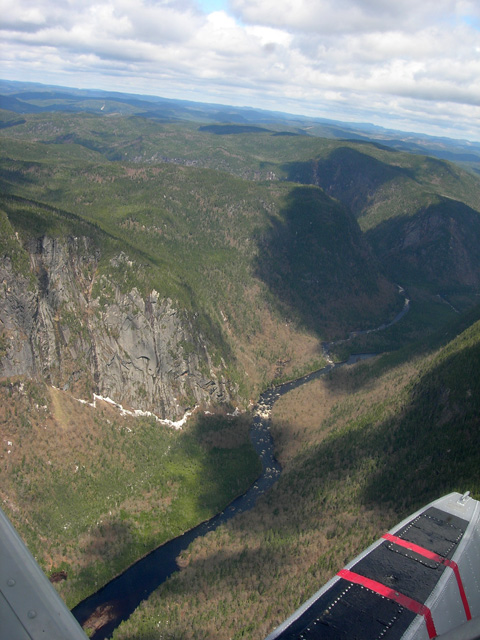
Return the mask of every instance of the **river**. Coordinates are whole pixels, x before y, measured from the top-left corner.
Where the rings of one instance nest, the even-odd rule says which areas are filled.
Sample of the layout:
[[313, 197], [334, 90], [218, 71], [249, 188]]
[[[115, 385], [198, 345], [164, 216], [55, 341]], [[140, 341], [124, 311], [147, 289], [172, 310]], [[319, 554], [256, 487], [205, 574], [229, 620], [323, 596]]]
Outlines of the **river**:
[[145, 599], [173, 573], [179, 569], [176, 559], [196, 538], [203, 536], [238, 514], [250, 510], [254, 506], [259, 496], [266, 492], [280, 477], [281, 467], [274, 455], [274, 445], [270, 432], [270, 416], [273, 405], [280, 396], [322, 375], [343, 364], [352, 364], [375, 354], [362, 354], [351, 357], [346, 363], [330, 364], [321, 369], [294, 380], [281, 384], [262, 393], [255, 408], [250, 430], [251, 441], [262, 463], [262, 471], [259, 477], [244, 494], [236, 498], [220, 513], [190, 530], [160, 546], [150, 553], [136, 562], [98, 591], [81, 602], [71, 611], [80, 624], [90, 626], [96, 629], [91, 638], [95, 640], [102, 640], [109, 638], [122, 621], [128, 619], [141, 602]]
[[[109, 638], [122, 621], [127, 620], [141, 602], [145, 599], [169, 577], [179, 569], [176, 559], [196, 538], [203, 536], [238, 514], [250, 510], [255, 504], [259, 496], [266, 492], [280, 477], [281, 467], [274, 455], [274, 445], [270, 432], [270, 418], [273, 405], [279, 397], [300, 386], [329, 372], [334, 368], [371, 357], [376, 354], [359, 354], [351, 356], [346, 362], [334, 363], [329, 359], [329, 349], [336, 343], [324, 344], [324, 352], [330, 362], [321, 369], [294, 380], [278, 385], [262, 393], [256, 406], [250, 429], [250, 437], [253, 445], [262, 462], [262, 471], [260, 476], [246, 492], [234, 500], [220, 513], [181, 535], [167, 542], [136, 562], [98, 591], [79, 603], [71, 612], [82, 626], [92, 627], [96, 630], [91, 636], [92, 640], [102, 640]], [[350, 339], [360, 334], [384, 329], [399, 321], [409, 309], [409, 301], [405, 294], [405, 306], [393, 321], [376, 329], [350, 333]]]

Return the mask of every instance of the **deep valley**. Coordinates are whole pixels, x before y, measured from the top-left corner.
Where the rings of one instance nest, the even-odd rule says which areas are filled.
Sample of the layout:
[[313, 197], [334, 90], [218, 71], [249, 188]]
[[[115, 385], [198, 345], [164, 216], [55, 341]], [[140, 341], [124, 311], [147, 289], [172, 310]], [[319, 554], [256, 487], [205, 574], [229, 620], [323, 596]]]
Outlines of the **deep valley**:
[[[0, 504], [70, 608], [153, 549], [222, 511], [257, 479], [261, 465], [248, 436], [254, 408], [262, 392], [358, 353], [377, 354], [366, 361], [333, 369], [276, 400], [269, 427], [283, 475], [251, 508], [195, 541], [177, 557], [180, 570], [157, 589], [112, 635], [117, 640], [263, 638], [358, 552], [406, 514], [449, 491], [468, 491], [480, 499], [480, 251], [480, 182], [474, 161], [456, 163], [409, 149], [387, 136], [384, 141], [332, 125], [291, 120], [278, 114], [228, 122], [224, 113], [169, 104], [168, 112], [129, 97], [4, 89], [0, 114]], [[452, 157], [462, 149], [453, 141], [442, 155]]]

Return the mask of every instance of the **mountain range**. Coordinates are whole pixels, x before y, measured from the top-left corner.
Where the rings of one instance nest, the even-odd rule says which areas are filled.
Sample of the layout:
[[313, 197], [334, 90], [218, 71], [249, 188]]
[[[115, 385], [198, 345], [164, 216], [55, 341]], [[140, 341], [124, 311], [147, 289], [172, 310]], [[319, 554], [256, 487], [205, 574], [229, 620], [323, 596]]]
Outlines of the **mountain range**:
[[[146, 551], [205, 519], [246, 488], [259, 469], [248, 439], [248, 415], [260, 392], [272, 384], [318, 369], [331, 357], [340, 361], [358, 352], [386, 353], [368, 363], [336, 371], [329, 379], [305, 387], [274, 416], [272, 427], [284, 473], [277, 487], [251, 515], [219, 531], [205, 546], [215, 559], [208, 568], [188, 552], [188, 567], [163, 590], [180, 626], [190, 584], [201, 576], [203, 592], [212, 589], [212, 605], [201, 599], [192, 607], [184, 637], [241, 637], [239, 606], [245, 602], [249, 574], [256, 597], [246, 608], [264, 621], [246, 636], [259, 639], [300, 603], [283, 579], [289, 564], [277, 543], [303, 559], [293, 581], [301, 595], [335, 568], [328, 561], [308, 563], [308, 557], [326, 558], [327, 546], [340, 565], [377, 531], [442, 490], [480, 490], [475, 461], [479, 435], [476, 401], [480, 280], [480, 145], [291, 115], [98, 91], [77, 90], [1, 81], [0, 86], [0, 368], [1, 498], [5, 508], [47, 572], [69, 574], [57, 587], [71, 606]], [[150, 618], [169, 628], [157, 597], [121, 637], [151, 638]], [[225, 586], [233, 560], [217, 556], [245, 545], [263, 557], [258, 563], [241, 555], [237, 587]], [[237, 592], [222, 609], [226, 627], [204, 618], [221, 596], [221, 588]], [[275, 604], [275, 586], [261, 577], [268, 562], [282, 575], [282, 606]], [[316, 533], [311, 515], [318, 503], [329, 516]], [[312, 539], [306, 540], [299, 525], [290, 530], [287, 515], [308, 524]], [[408, 297], [409, 313], [393, 324]], [[318, 465], [327, 470], [325, 482], [318, 475]], [[344, 495], [345, 476], [352, 495]], [[401, 476], [410, 455], [411, 469]]]

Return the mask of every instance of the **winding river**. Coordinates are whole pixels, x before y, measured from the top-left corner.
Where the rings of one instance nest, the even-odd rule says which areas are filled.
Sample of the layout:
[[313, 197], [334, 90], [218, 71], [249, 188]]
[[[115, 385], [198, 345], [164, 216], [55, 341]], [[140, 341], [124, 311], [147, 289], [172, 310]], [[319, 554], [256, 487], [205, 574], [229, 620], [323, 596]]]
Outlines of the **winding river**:
[[[270, 432], [270, 416], [273, 405], [279, 397], [298, 387], [331, 371], [333, 368], [371, 357], [376, 354], [358, 354], [341, 363], [333, 363], [329, 358], [329, 348], [337, 343], [323, 344], [328, 363], [325, 367], [302, 377], [279, 385], [262, 393], [256, 407], [250, 429], [250, 437], [253, 445], [262, 462], [262, 471], [260, 476], [246, 492], [234, 500], [220, 513], [181, 535], [167, 542], [139, 560], [102, 588], [78, 604], [71, 612], [81, 625], [95, 628], [95, 632], [90, 636], [94, 640], [103, 640], [110, 637], [115, 629], [132, 614], [139, 604], [179, 568], [176, 559], [196, 538], [203, 536], [238, 514], [253, 508], [259, 496], [266, 492], [278, 479], [282, 469], [274, 455], [274, 445]], [[405, 306], [392, 322], [373, 330], [355, 332], [350, 335], [350, 339], [362, 333], [384, 329], [399, 321], [409, 309], [409, 300], [405, 297]]]
[[162, 545], [138, 561], [98, 591], [81, 602], [71, 611], [80, 624], [94, 627], [97, 631], [90, 637], [94, 640], [102, 640], [110, 637], [116, 627], [130, 616], [142, 601], [146, 598], [173, 573], [179, 569], [176, 559], [180, 553], [188, 547], [192, 541], [215, 529], [239, 513], [250, 510], [255, 504], [259, 496], [266, 492], [280, 477], [281, 467], [274, 455], [274, 445], [269, 429], [271, 411], [274, 403], [279, 397], [343, 364], [350, 364], [375, 354], [361, 354], [350, 358], [346, 363], [330, 364], [319, 370], [298, 379], [281, 384], [262, 393], [256, 407], [250, 430], [250, 437], [253, 445], [262, 462], [262, 471], [260, 476], [248, 490], [229, 504], [223, 511], [192, 529]]

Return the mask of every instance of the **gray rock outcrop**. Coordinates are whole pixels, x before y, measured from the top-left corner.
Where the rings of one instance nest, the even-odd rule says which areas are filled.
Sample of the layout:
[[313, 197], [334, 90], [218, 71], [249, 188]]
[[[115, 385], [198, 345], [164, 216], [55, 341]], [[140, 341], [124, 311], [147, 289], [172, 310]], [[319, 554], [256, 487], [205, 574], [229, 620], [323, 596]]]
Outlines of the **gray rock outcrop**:
[[[154, 290], [143, 297], [135, 287], [125, 294], [105, 273], [99, 274], [100, 254], [93, 241], [86, 237], [53, 238], [44, 236], [24, 247], [30, 256], [31, 274], [22, 274], [15, 270], [8, 255], [0, 260], [0, 333], [0, 376], [41, 377], [51, 384], [87, 399], [94, 393], [111, 398], [127, 407], [151, 411], [163, 418], [177, 419], [195, 404], [212, 404], [230, 401], [231, 393], [220, 369], [214, 368], [206, 341], [197, 328], [192, 316], [174, 307], [172, 300], [162, 297]], [[110, 260], [116, 270], [138, 268], [123, 253]]]

